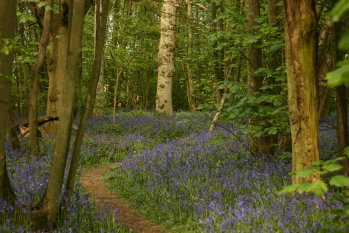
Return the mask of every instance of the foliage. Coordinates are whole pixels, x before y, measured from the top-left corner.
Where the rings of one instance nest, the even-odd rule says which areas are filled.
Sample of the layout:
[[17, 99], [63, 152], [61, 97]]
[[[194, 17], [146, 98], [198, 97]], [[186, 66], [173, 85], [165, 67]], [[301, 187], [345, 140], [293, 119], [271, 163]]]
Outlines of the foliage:
[[[337, 65], [339, 68], [333, 71], [328, 73], [326, 77], [328, 86], [333, 87], [341, 85], [349, 85], [349, 77], [348, 79], [349, 71], [349, 62], [346, 57], [343, 61], [338, 62]], [[332, 21], [337, 22], [345, 16], [349, 9], [349, 2], [345, 0], [342, 0], [337, 3], [333, 9], [332, 8], [331, 15]], [[345, 51], [349, 49], [349, 31], [348, 31], [344, 33], [339, 42], [339, 49], [343, 50]]]
[[[339, 224], [346, 225], [346, 223], [349, 219], [349, 194], [348, 190], [349, 184], [349, 177], [337, 173], [342, 170], [343, 166], [337, 163], [345, 159], [344, 157], [339, 157], [339, 158], [327, 160], [328, 161], [319, 161], [315, 162], [312, 166], [304, 170], [296, 172], [296, 176], [303, 178], [307, 178], [313, 175], [319, 175], [324, 178], [316, 181], [290, 185], [283, 188], [280, 193], [292, 193], [297, 192], [301, 194], [306, 193], [312, 193], [319, 197], [325, 198], [324, 194], [329, 191], [330, 187], [337, 198], [335, 199], [343, 204], [338, 207], [331, 210], [334, 214], [336, 220]], [[349, 148], [346, 148], [347, 157], [349, 153]]]

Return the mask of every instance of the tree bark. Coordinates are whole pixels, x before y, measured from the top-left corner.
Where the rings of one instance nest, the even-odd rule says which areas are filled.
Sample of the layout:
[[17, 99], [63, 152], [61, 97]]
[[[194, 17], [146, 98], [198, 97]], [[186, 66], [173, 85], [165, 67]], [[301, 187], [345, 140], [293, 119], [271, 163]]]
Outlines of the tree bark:
[[[102, 55], [101, 66], [100, 70], [100, 74], [98, 79], [98, 83], [96, 93], [95, 103], [94, 107], [93, 112], [94, 115], [99, 116], [103, 115], [103, 108], [105, 101], [104, 81], [104, 64], [103, 53]], [[94, 28], [95, 26], [94, 32], [95, 30], [94, 37], [94, 57], [96, 57], [96, 53], [97, 35], [98, 32], [97, 27], [97, 20], [101, 20], [99, 19], [97, 19], [97, 12], [95, 12], [95, 17]], [[97, 7], [95, 7], [95, 11], [97, 11]], [[100, 25], [100, 21], [98, 24]], [[101, 52], [104, 53], [104, 51]]]
[[[345, 148], [349, 146], [348, 133], [348, 89], [344, 84], [335, 88], [336, 96], [336, 102], [337, 124], [337, 137], [339, 149], [339, 156], [344, 156], [344, 160], [342, 161], [343, 169], [344, 174], [348, 176], [349, 174], [349, 160], [347, 154], [343, 153]], [[343, 52], [338, 50], [335, 46], [337, 45], [342, 34], [346, 32], [348, 24], [348, 21], [343, 23], [335, 23], [333, 33], [335, 38], [334, 41], [334, 51], [338, 52], [333, 54], [336, 54], [334, 65], [332, 68], [334, 69], [335, 65], [338, 60], [341, 60], [347, 55]]]
[[115, 81], [113, 97], [113, 123], [115, 123], [116, 112], [118, 103], [116, 102], [118, 102], [117, 97], [118, 90], [120, 77], [122, 73], [123, 69], [119, 70], [118, 68], [116, 72], [116, 77]]
[[[13, 51], [10, 49], [8, 53], [0, 52], [0, 198], [10, 202], [10, 203], [14, 203], [15, 195], [13, 191], [8, 177], [6, 160], [5, 143], [6, 135], [7, 131], [8, 115], [10, 109], [11, 89], [11, 83], [10, 78], [12, 77], [13, 59]], [[3, 44], [3, 39], [8, 39], [13, 40], [15, 35], [16, 25], [16, 10], [17, 0], [4, 0], [0, 2], [0, 49], [7, 45]]]
[[318, 63], [319, 69], [318, 67], [319, 85], [319, 119], [325, 119], [329, 114], [331, 101], [331, 97], [332, 89], [329, 88], [325, 79], [326, 74], [334, 69], [336, 65], [337, 57], [337, 42], [335, 30], [332, 25], [324, 25], [319, 34]]
[[[223, 57], [220, 55], [222, 55], [222, 51], [218, 50], [217, 49], [218, 42], [216, 40], [213, 45], [213, 59], [214, 71], [215, 81], [214, 88], [216, 92], [216, 102], [219, 106], [223, 94], [223, 90], [218, 88], [219, 82], [225, 81], [224, 80], [224, 68], [222, 64]], [[214, 0], [211, 3], [211, 30], [213, 34], [217, 33], [218, 32], [217, 13], [218, 15], [217, 8], [217, 4]]]
[[158, 79], [157, 83], [156, 106], [156, 111], [163, 114], [168, 115], [173, 115], [172, 96], [172, 82], [174, 75], [175, 70], [174, 63], [175, 36], [176, 18], [177, 0], [164, 0], [161, 13], [160, 37], [158, 57]]
[[[49, 82], [48, 91], [47, 106], [46, 115], [52, 116], [56, 116], [60, 117], [60, 106], [62, 106], [62, 95], [64, 84], [64, 79], [67, 57], [69, 38], [68, 24], [69, 20], [69, 10], [68, 6], [69, 0], [64, 0], [62, 4], [62, 10], [58, 14], [54, 14], [52, 21], [52, 28], [50, 36], [50, 44], [51, 46], [49, 51], [48, 66], [48, 70]], [[49, 122], [45, 127], [45, 132], [52, 137], [56, 137], [57, 132], [58, 122]]]
[[[44, 62], [46, 52], [46, 48], [48, 44], [49, 40], [50, 31], [51, 25], [51, 19], [52, 13], [51, 9], [45, 9], [45, 13], [43, 21], [43, 28], [39, 44], [39, 48], [38, 55], [36, 59], [35, 63], [32, 68], [32, 76], [30, 89], [29, 102], [29, 135], [31, 151], [32, 156], [39, 156], [39, 144], [37, 130], [37, 123], [38, 113], [37, 115], [38, 105], [39, 83], [40, 71]], [[52, 0], [48, 0], [47, 3], [51, 8], [53, 5]]]
[[[343, 85], [342, 86], [336, 87], [336, 102], [337, 124], [337, 135], [339, 150], [339, 156], [343, 156], [343, 150], [349, 145], [348, 136], [348, 117], [347, 108], [348, 104], [347, 93], [347, 87]], [[349, 175], [349, 163], [348, 158], [346, 155], [343, 161], [343, 170], [345, 174], [345, 175]]]
[[64, 174], [71, 135], [73, 109], [74, 105], [74, 97], [76, 84], [80, 74], [80, 70], [79, 68], [81, 55], [80, 57], [82, 42], [82, 32], [85, 7], [85, 0], [73, 0], [68, 6], [69, 22], [68, 20], [69, 28], [69, 42], [65, 72], [64, 87], [62, 95], [62, 102], [64, 103], [61, 113], [59, 117], [55, 148], [51, 168], [47, 191], [43, 200], [40, 210], [44, 215], [44, 221], [50, 226], [54, 225], [59, 208], [60, 203], [59, 196], [61, 192]]
[[[256, 77], [255, 73], [257, 69], [262, 68], [262, 50], [260, 47], [260, 41], [258, 41], [249, 45], [247, 53], [248, 60], [248, 95], [256, 95], [260, 90], [262, 86], [263, 82], [263, 77]], [[272, 154], [272, 137], [268, 135], [257, 137], [252, 134], [249, 139], [249, 146], [251, 153], [255, 155], [260, 154]], [[260, 16], [260, 0], [247, 0], [246, 4], [247, 10], [247, 26], [250, 34], [255, 36], [257, 33], [257, 21]], [[261, 120], [254, 118], [250, 118], [249, 124], [252, 126], [258, 123]]]
[[67, 183], [67, 196], [69, 201], [73, 193], [77, 171], [80, 152], [81, 147], [85, 129], [87, 125], [90, 116], [93, 110], [94, 101], [96, 96], [96, 91], [98, 83], [98, 79], [100, 78], [100, 72], [102, 68], [103, 54], [105, 42], [106, 27], [108, 16], [109, 4], [109, 0], [96, 0], [96, 17], [97, 21], [96, 28], [96, 35], [95, 56], [92, 71], [92, 76], [90, 80], [89, 85], [88, 94], [85, 103], [85, 107], [82, 118], [80, 122], [74, 144], [71, 163], [68, 176]]
[[190, 21], [189, 20], [188, 27], [188, 34], [187, 51], [187, 55], [189, 58], [189, 60], [186, 65], [187, 73], [187, 94], [188, 104], [191, 111], [193, 112], [196, 110], [196, 106], [194, 92], [194, 87], [193, 74], [191, 65], [192, 57], [193, 38], [193, 34], [191, 24], [193, 19], [192, 4], [190, 0], [186, 0], [187, 8], [187, 14]]
[[16, 129], [15, 128], [14, 118], [13, 114], [13, 110], [14, 109], [10, 108], [8, 116], [8, 135], [11, 147], [14, 150], [20, 150], [21, 148], [17, 133]]
[[285, 29], [286, 51], [287, 78], [288, 82], [288, 101], [292, 140], [292, 183], [294, 184], [317, 180], [320, 176], [316, 175], [306, 178], [300, 178], [295, 175], [295, 172], [303, 170], [311, 166], [314, 162], [319, 160], [319, 156], [318, 95], [318, 83], [316, 70], [317, 58], [317, 23], [315, 7], [315, 0], [306, 1], [300, 0], [284, 0], [285, 10]]

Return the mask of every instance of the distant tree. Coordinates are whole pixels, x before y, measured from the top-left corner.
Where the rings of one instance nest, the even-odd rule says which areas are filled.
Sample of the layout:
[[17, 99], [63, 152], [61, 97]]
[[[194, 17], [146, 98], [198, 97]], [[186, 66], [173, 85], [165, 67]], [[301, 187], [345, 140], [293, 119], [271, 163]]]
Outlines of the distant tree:
[[[303, 170], [311, 166], [312, 163], [319, 160], [319, 143], [318, 90], [317, 71], [316, 67], [317, 63], [317, 20], [314, 0], [305, 1], [301, 0], [284, 0], [285, 10], [285, 27], [286, 49], [287, 81], [288, 79], [288, 98], [289, 116], [291, 128], [292, 142], [292, 171], [295, 172]], [[316, 174], [306, 179], [297, 177], [293, 172], [292, 179], [292, 183], [294, 184], [317, 180], [319, 178]]]
[[193, 14], [192, 3], [190, 0], [186, 0], [187, 8], [187, 15], [189, 20], [188, 27], [188, 34], [187, 51], [187, 55], [189, 58], [189, 63], [188, 61], [186, 65], [187, 73], [187, 94], [188, 104], [191, 111], [193, 112], [196, 110], [196, 106], [194, 92], [193, 73], [191, 63], [192, 58], [193, 42], [193, 32], [191, 24], [192, 24], [193, 18]]
[[[224, 51], [222, 48], [218, 48], [218, 36], [216, 36], [214, 40], [213, 47], [213, 52], [212, 56], [215, 81], [216, 102], [218, 105], [221, 103], [223, 94], [223, 90], [220, 88], [218, 88], [219, 83], [224, 81], [224, 67], [223, 63], [224, 55]], [[223, 2], [225, 1], [220, 0], [218, 1], [212, 1], [211, 4], [211, 33], [216, 35], [222, 30], [223, 30], [222, 26], [223, 22], [219, 17], [223, 10]]]
[[[103, 50], [98, 52], [102, 52], [101, 56], [102, 60], [101, 61], [99, 78], [98, 79], [98, 86], [97, 84], [95, 103], [93, 110], [94, 115], [99, 116], [103, 115], [104, 108], [106, 95], [105, 92], [105, 80], [104, 63], [104, 59], [103, 54], [104, 56], [104, 52]], [[94, 60], [96, 60], [97, 46], [97, 39], [98, 35], [97, 35], [99, 28], [97, 31], [97, 26], [101, 23], [97, 21], [101, 19], [98, 19], [100, 12], [95, 12], [95, 16], [94, 29], [95, 33], [94, 34]], [[108, 16], [108, 10], [107, 12], [104, 8], [103, 12], [101, 9], [101, 12], [106, 13]], [[96, 11], [101, 8], [96, 5], [95, 10]]]
[[175, 70], [174, 63], [175, 36], [176, 16], [177, 0], [164, 0], [162, 8], [161, 16], [160, 29], [161, 36], [160, 37], [158, 57], [158, 79], [157, 84], [156, 107], [156, 112], [168, 115], [173, 115], [172, 96], [172, 82], [174, 75]]
[[[258, 70], [263, 67], [262, 62], [262, 55], [261, 42], [259, 38], [257, 41], [249, 45], [247, 53], [248, 61], [248, 95], [256, 95], [260, 90], [263, 84], [263, 76], [259, 76], [255, 75]], [[258, 23], [258, 19], [260, 16], [260, 0], [247, 0], [246, 5], [247, 25], [250, 35], [256, 37], [258, 30], [257, 31]], [[257, 137], [252, 134], [249, 143], [251, 152], [255, 154], [258, 152], [267, 153], [270, 142], [268, 141], [268, 137], [264, 136]], [[257, 118], [250, 118], [250, 124], [253, 125], [261, 120]]]

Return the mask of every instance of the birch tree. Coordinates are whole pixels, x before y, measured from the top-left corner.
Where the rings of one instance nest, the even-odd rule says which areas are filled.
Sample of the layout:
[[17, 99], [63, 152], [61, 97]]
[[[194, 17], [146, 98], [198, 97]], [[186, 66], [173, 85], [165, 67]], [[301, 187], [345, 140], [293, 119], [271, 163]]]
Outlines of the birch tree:
[[157, 84], [156, 107], [156, 112], [168, 115], [173, 115], [172, 96], [172, 82], [174, 75], [175, 70], [174, 61], [175, 37], [176, 18], [177, 0], [164, 0], [162, 8], [161, 16], [160, 29], [160, 37], [158, 57], [158, 79]]

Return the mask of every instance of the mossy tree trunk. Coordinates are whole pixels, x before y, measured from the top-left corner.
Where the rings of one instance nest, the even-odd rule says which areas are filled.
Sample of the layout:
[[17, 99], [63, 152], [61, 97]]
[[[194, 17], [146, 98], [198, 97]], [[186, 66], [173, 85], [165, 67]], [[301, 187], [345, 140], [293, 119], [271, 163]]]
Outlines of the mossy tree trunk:
[[[64, 0], [62, 3], [62, 7], [60, 12], [53, 15], [52, 23], [52, 27], [50, 35], [50, 47], [48, 59], [48, 70], [49, 82], [48, 91], [47, 106], [46, 115], [52, 116], [56, 116], [60, 117], [60, 106], [62, 106], [62, 94], [64, 85], [65, 73], [65, 67], [67, 59], [67, 55], [69, 39], [69, 33], [68, 29], [69, 15], [68, 0]], [[45, 130], [51, 137], [55, 137], [57, 132], [59, 122], [50, 122], [45, 125]]]
[[[10, 183], [7, 171], [6, 159], [5, 146], [5, 142], [7, 131], [8, 118], [8, 114], [10, 109], [11, 91], [11, 82], [13, 63], [13, 51], [8, 47], [8, 53], [0, 52], [0, 197], [10, 202], [14, 202], [15, 196]], [[6, 45], [2, 42], [5, 39], [13, 40], [15, 35], [16, 25], [16, 10], [17, 0], [4, 0], [0, 2], [0, 47], [1, 51]]]
[[[29, 95], [29, 133], [31, 152], [31, 156], [38, 156], [39, 152], [38, 129], [37, 121], [38, 115], [37, 110], [38, 112], [38, 105], [39, 83], [40, 71], [43, 65], [46, 53], [46, 49], [49, 41], [49, 37], [51, 25], [51, 19], [52, 13], [51, 9], [46, 8], [43, 19], [43, 28], [39, 44], [39, 49], [37, 57], [35, 63], [32, 68], [32, 76]], [[52, 7], [52, 0], [47, 1], [48, 6]]]
[[68, 46], [66, 64], [64, 70], [64, 88], [62, 91], [62, 103], [59, 123], [58, 126], [55, 146], [48, 185], [45, 195], [38, 210], [33, 211], [31, 220], [34, 228], [53, 227], [55, 223], [60, 204], [61, 204], [60, 195], [62, 191], [63, 180], [69, 148], [71, 135], [72, 122], [76, 85], [80, 77], [80, 65], [82, 42], [83, 21], [85, 13], [85, 4], [87, 4], [85, 0], [72, 0], [67, 2], [66, 9], [68, 17]]
[[95, 42], [95, 55], [92, 69], [92, 73], [88, 88], [88, 94], [85, 101], [85, 107], [82, 118], [79, 123], [78, 131], [75, 140], [73, 149], [72, 158], [67, 181], [67, 192], [68, 199], [69, 201], [73, 193], [77, 171], [79, 159], [80, 152], [82, 144], [84, 133], [86, 127], [90, 116], [93, 110], [94, 102], [96, 97], [96, 93], [101, 70], [102, 69], [106, 31], [106, 26], [108, 18], [109, 6], [109, 0], [96, 0], [96, 13]]
[[317, 180], [319, 178], [317, 174], [307, 178], [299, 178], [294, 173], [305, 169], [311, 166], [314, 162], [319, 160], [319, 145], [318, 88], [318, 84], [316, 68], [317, 62], [317, 23], [315, 7], [315, 0], [306, 1], [300, 0], [284, 0], [285, 10], [285, 28], [286, 50], [287, 79], [288, 81], [288, 101], [292, 140], [292, 183], [294, 184]]
[[158, 78], [157, 83], [156, 106], [156, 112], [168, 115], [173, 115], [172, 96], [172, 82], [174, 75], [175, 71], [174, 60], [175, 38], [176, 16], [177, 0], [164, 0], [161, 13], [160, 32], [160, 37], [158, 57]]

